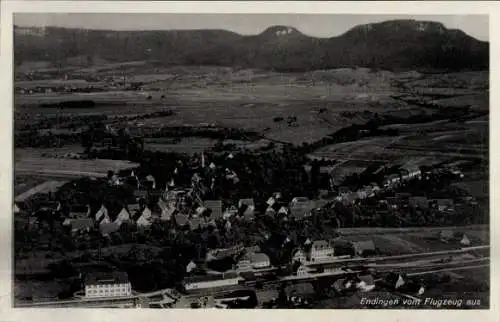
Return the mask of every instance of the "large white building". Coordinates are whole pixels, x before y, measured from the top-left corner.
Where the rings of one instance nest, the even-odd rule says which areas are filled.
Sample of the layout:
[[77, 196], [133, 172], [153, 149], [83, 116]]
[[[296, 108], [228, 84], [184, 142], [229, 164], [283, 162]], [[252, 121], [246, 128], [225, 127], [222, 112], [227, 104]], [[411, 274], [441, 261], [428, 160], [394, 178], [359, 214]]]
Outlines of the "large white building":
[[320, 241], [315, 241], [312, 243], [311, 252], [311, 261], [315, 261], [328, 258], [334, 255], [334, 249], [330, 244], [330, 243], [324, 240], [318, 240]]
[[106, 297], [120, 297], [129, 296], [132, 294], [131, 283], [129, 282], [127, 274], [123, 272], [114, 272], [112, 273], [96, 273], [90, 274], [86, 277], [85, 282], [85, 297], [89, 298]]
[[269, 257], [266, 254], [262, 253], [253, 253], [255, 254], [250, 254], [250, 260], [251, 264], [254, 269], [258, 269], [267, 268], [271, 266]]

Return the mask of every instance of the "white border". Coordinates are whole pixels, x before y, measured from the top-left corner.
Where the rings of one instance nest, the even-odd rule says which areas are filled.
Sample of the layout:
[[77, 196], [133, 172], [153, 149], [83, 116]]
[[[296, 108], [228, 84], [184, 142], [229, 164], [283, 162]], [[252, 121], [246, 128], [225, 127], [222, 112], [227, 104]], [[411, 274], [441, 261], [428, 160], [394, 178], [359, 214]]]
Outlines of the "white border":
[[[80, 321], [142, 320], [175, 321], [188, 320], [209, 321], [233, 320], [254, 322], [258, 320], [288, 321], [311, 320], [339, 320], [362, 321], [369, 320], [424, 321], [429, 320], [452, 321], [498, 321], [500, 271], [498, 267], [499, 254], [497, 230], [499, 219], [495, 216], [497, 192], [493, 184], [499, 181], [499, 172], [495, 166], [500, 161], [492, 138], [500, 138], [496, 106], [500, 103], [498, 74], [500, 63], [493, 59], [500, 53], [499, 43], [496, 39], [500, 28], [500, 4], [493, 1], [445, 1], [437, 2], [425, 1], [405, 2], [399, 1], [361, 2], [269, 2], [261, 1], [243, 2], [219, 1], [209, 2], [111, 1], [19, 1], [3, 0], [1, 4], [0, 70], [1, 84], [0, 88], [3, 105], [0, 111], [0, 136], [2, 140], [3, 152], [0, 161], [0, 203], [3, 207], [0, 227], [1, 231], [0, 290], [0, 321]], [[355, 14], [407, 14], [412, 15], [447, 14], [451, 15], [476, 14], [488, 14], [490, 18], [490, 43], [491, 53], [490, 114], [491, 118], [490, 129], [490, 163], [491, 227], [492, 257], [490, 310], [479, 311], [367, 310], [252, 310], [248, 313], [243, 310], [131, 310], [81, 309], [11, 309], [11, 258], [12, 156], [12, 17], [13, 12], [79, 12], [204, 13], [266, 13]]]

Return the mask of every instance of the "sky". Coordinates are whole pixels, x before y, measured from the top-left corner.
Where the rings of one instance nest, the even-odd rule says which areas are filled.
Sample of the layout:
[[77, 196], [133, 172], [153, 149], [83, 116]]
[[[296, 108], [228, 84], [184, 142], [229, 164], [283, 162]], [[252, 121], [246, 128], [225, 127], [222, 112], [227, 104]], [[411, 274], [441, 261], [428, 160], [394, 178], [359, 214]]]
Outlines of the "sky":
[[225, 29], [244, 35], [258, 34], [270, 26], [279, 25], [294, 27], [306, 35], [317, 37], [331, 37], [339, 35], [357, 25], [396, 19], [409, 19], [440, 22], [450, 29], [460, 29], [469, 35], [480, 40], [489, 41], [489, 20], [487, 15], [363, 15], [355, 14], [349, 15], [321, 14], [211, 14], [125, 13], [15, 13], [14, 18], [14, 24], [20, 26], [55, 26], [73, 28], [119, 30], [152, 30], [207, 29]]

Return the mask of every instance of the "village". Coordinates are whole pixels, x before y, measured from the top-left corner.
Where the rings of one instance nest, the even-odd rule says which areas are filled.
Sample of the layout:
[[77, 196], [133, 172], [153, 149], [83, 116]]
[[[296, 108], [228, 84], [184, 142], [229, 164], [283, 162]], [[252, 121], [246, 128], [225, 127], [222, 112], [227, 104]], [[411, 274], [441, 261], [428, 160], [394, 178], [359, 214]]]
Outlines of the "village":
[[[434, 217], [441, 226], [452, 223], [448, 218], [470, 218], [459, 214], [477, 209], [478, 205], [473, 196], [455, 192], [438, 198], [426, 192], [440, 182], [459, 181], [465, 176], [454, 163], [434, 168], [428, 167], [402, 166], [386, 176], [377, 183], [373, 182], [357, 189], [340, 185], [350, 172], [336, 170], [329, 165], [315, 170], [326, 177], [315, 180], [328, 182], [327, 188], [318, 190], [316, 199], [298, 195], [285, 196], [277, 189], [266, 198], [255, 199], [250, 191], [245, 198], [216, 198], [219, 184], [238, 186], [241, 180], [236, 162], [237, 154], [227, 153], [216, 158], [204, 153], [194, 157], [186, 165], [180, 160], [170, 160], [175, 166], [173, 170], [162, 177], [169, 179], [162, 183], [140, 167], [115, 173], [110, 170], [106, 178], [84, 178], [72, 181], [47, 194], [36, 194], [14, 204], [15, 218], [25, 218], [19, 225], [25, 231], [37, 231], [41, 239], [49, 237], [46, 242], [40, 241], [34, 246], [41, 251], [62, 251], [99, 249], [93, 260], [110, 259], [102, 255], [100, 249], [130, 243], [153, 244], [169, 247], [169, 257], [177, 246], [179, 257], [173, 265], [178, 272], [163, 282], [166, 287], [180, 288], [185, 292], [212, 292], [217, 289], [230, 290], [243, 284], [262, 285], [278, 279], [282, 282], [312, 278], [341, 276], [343, 283], [337, 282], [337, 292], [349, 288], [372, 290], [375, 286], [375, 278], [362, 267], [363, 276], [360, 281], [359, 271], [345, 265], [352, 260], [398, 255], [379, 248], [370, 236], [350, 238], [337, 232], [343, 228], [377, 222], [380, 227], [402, 227], [413, 218]], [[107, 286], [93, 286], [94, 275], [103, 273], [92, 269], [81, 276], [86, 276], [81, 290], [77, 292], [81, 298], [133, 296], [133, 291], [126, 272], [120, 270], [106, 273], [112, 277], [116, 272], [121, 277]], [[433, 234], [437, 242], [452, 250], [481, 244], [465, 233], [459, 234], [444, 229]], [[145, 285], [138, 286], [140, 290], [156, 291]], [[136, 285], [144, 283], [140, 278], [134, 277]], [[306, 173], [311, 173], [311, 166], [305, 166]], [[68, 237], [54, 236], [61, 233]], [[54, 245], [63, 238], [61, 245]]]

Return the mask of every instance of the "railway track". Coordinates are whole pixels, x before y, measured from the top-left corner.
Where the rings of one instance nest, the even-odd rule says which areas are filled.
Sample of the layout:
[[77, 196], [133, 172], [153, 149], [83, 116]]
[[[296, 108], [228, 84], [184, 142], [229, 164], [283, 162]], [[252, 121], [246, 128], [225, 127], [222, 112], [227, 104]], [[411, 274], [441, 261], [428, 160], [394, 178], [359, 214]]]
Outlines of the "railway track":
[[[435, 252], [404, 255], [373, 258], [366, 258], [341, 260], [317, 263], [314, 265], [330, 264], [335, 263], [347, 265], [350, 264], [356, 264], [361, 265], [364, 269], [359, 269], [347, 270], [343, 272], [321, 273], [312, 273], [302, 276], [291, 276], [274, 280], [260, 282], [254, 281], [227, 287], [203, 289], [192, 291], [182, 297], [189, 298], [196, 298], [202, 296], [217, 296], [226, 294], [233, 291], [257, 287], [260, 284], [259, 290], [267, 290], [274, 289], [284, 283], [299, 283], [317, 280], [323, 278], [339, 277], [359, 273], [369, 268], [374, 268], [376, 272], [383, 273], [396, 271], [414, 275], [421, 274], [428, 274], [450, 270], [457, 270], [472, 269], [478, 267], [489, 266], [489, 257], [449, 262], [430, 262], [425, 265], [419, 262], [408, 265], [403, 265], [406, 263], [397, 263], [380, 266], [380, 262], [407, 259], [419, 259], [433, 257], [437, 256], [436, 261], [441, 255], [445, 259], [450, 257], [453, 254], [462, 254], [473, 251], [489, 249], [489, 246], [485, 245], [454, 250]], [[165, 295], [173, 298], [170, 288], [153, 292], [132, 295], [127, 297], [117, 298], [85, 298], [72, 300], [30, 303], [20, 303], [15, 307], [132, 307], [141, 302], [148, 301], [148, 297], [160, 295]]]

